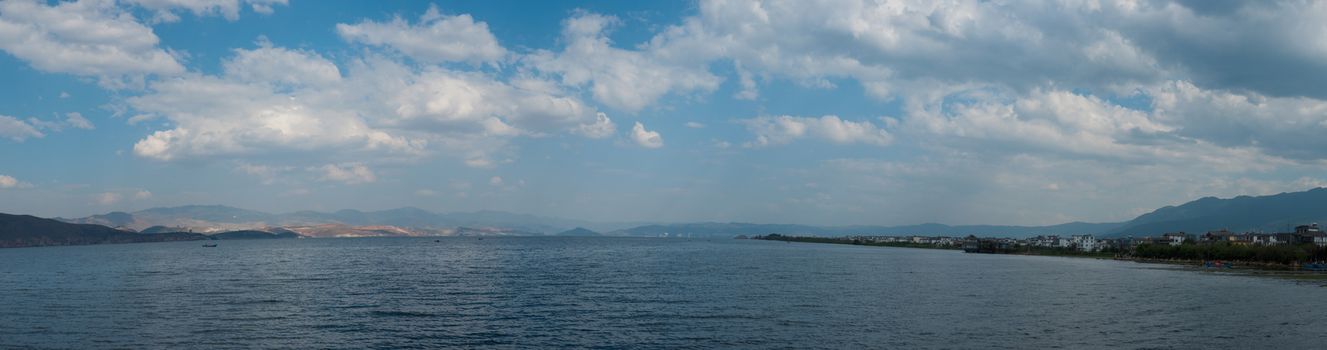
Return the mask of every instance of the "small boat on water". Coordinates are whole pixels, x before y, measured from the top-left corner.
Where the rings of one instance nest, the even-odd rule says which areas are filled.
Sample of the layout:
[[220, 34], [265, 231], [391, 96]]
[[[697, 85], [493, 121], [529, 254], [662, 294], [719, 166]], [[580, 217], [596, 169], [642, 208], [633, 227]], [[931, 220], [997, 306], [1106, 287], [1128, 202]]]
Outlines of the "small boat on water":
[[215, 247], [219, 246], [215, 243], [210, 243], [212, 244], [203, 244], [203, 247]]

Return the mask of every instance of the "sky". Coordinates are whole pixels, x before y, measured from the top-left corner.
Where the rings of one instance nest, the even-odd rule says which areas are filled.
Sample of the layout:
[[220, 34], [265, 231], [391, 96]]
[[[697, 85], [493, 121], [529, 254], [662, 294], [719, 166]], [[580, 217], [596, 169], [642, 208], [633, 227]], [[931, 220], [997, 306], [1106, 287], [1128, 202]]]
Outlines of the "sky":
[[1208, 196], [1261, 195], [1319, 187], [1327, 172], [1327, 2], [1287, 1], [423, 1], [189, 0], [54, 1], [0, 0], [0, 212], [69, 217], [186, 204], [220, 204], [270, 212], [417, 207], [438, 212], [496, 210], [596, 221], [728, 221], [830, 225], [919, 223], [1043, 225], [1074, 221], [1124, 221], [1157, 208]]

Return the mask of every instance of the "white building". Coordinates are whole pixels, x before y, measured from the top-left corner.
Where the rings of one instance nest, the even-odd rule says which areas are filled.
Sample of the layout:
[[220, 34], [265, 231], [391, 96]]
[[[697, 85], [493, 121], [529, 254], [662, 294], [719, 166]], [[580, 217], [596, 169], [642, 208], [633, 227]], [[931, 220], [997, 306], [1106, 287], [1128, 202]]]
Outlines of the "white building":
[[1185, 233], [1181, 232], [1177, 233], [1167, 233], [1163, 235], [1163, 239], [1169, 241], [1169, 245], [1173, 246], [1177, 246], [1181, 245], [1185, 241], [1186, 237]]
[[1096, 239], [1090, 235], [1073, 235], [1069, 241], [1077, 250], [1087, 252], [1093, 252], [1098, 250]]

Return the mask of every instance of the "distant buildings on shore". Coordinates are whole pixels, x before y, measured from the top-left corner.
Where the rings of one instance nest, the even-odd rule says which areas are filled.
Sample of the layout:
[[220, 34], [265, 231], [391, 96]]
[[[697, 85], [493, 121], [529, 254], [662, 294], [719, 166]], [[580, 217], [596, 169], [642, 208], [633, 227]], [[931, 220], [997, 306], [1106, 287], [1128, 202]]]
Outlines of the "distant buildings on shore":
[[1320, 247], [1327, 247], [1327, 232], [1323, 232], [1317, 224], [1296, 226], [1294, 232], [1276, 233], [1260, 233], [1250, 232], [1237, 234], [1224, 229], [1215, 231], [1210, 231], [1201, 235], [1191, 235], [1184, 232], [1168, 233], [1159, 238], [1146, 237], [1140, 238], [1131, 238], [1134, 245], [1145, 244], [1167, 244], [1175, 246], [1190, 242], [1201, 244], [1207, 244], [1225, 242], [1235, 245], [1273, 246], [1280, 245], [1313, 244]]
[[1195, 235], [1182, 232], [1166, 233], [1156, 237], [1134, 237], [1103, 239], [1098, 239], [1090, 235], [1042, 235], [1025, 239], [1003, 238], [981, 238], [974, 236], [961, 237], [912, 235], [908, 236], [883, 236], [863, 235], [843, 237], [847, 239], [869, 243], [915, 244], [948, 247], [961, 247], [969, 251], [998, 251], [1032, 247], [1066, 249], [1085, 252], [1121, 251], [1145, 244], [1177, 246], [1188, 243], [1197, 244], [1211, 244], [1221, 242], [1228, 242], [1234, 245], [1256, 245], [1263, 246], [1311, 244], [1327, 248], [1327, 234], [1320, 229], [1317, 224], [1297, 226], [1294, 232], [1278, 233], [1233, 233], [1226, 230], [1210, 231], [1201, 235]]

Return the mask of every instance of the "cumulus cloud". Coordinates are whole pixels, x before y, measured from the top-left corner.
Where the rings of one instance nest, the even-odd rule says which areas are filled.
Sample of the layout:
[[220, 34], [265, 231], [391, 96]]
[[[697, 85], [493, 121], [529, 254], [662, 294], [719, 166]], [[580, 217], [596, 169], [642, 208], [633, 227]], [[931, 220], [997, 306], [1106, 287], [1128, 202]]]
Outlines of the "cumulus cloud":
[[663, 147], [663, 140], [659, 132], [647, 130], [641, 122], [636, 122], [632, 128], [631, 135], [632, 140], [639, 146], [653, 149]]
[[[1044, 157], [1110, 159], [1124, 166], [1160, 162], [1198, 166], [1208, 169], [1250, 169], [1269, 170], [1297, 163], [1296, 157], [1323, 159], [1317, 141], [1307, 136], [1324, 126], [1311, 117], [1323, 104], [1297, 99], [1266, 99], [1258, 103], [1249, 102], [1249, 98], [1260, 99], [1264, 97], [1199, 90], [1187, 82], [1176, 81], [1140, 90], [1153, 96], [1151, 110], [1130, 109], [1099, 97], [1062, 90], [1035, 90], [1025, 95], [998, 89], [958, 89], [924, 98], [911, 99], [905, 103], [908, 115], [901, 128], [925, 145], [956, 152], [1019, 154], [1033, 152]], [[1309, 130], [1297, 135], [1287, 125]]]
[[1201, 140], [1225, 147], [1239, 148], [1252, 147], [1272, 155], [1307, 160], [1327, 160], [1327, 138], [1322, 137], [1327, 131], [1327, 101], [1303, 97], [1272, 97], [1253, 92], [1239, 92], [1203, 89], [1187, 81], [1172, 81], [1143, 89], [1152, 99], [1152, 119], [1175, 126], [1174, 135]]
[[114, 2], [94, 1], [61, 2], [49, 5], [42, 2], [20, 0], [0, 2], [0, 49], [25, 61], [41, 71], [65, 73], [98, 78], [104, 87], [124, 87], [140, 84], [145, 75], [172, 75], [182, 73], [184, 68], [171, 53], [158, 47], [159, 40], [151, 28], [137, 21], [131, 14], [116, 6]]
[[347, 184], [359, 184], [376, 182], [377, 178], [373, 171], [363, 164], [328, 164], [315, 169], [322, 174], [322, 179], [326, 181], [332, 181], [341, 182]]
[[[690, 77], [705, 77], [705, 63], [733, 62], [739, 85], [738, 99], [755, 99], [761, 84], [781, 78], [809, 87], [835, 88], [835, 79], [855, 79], [869, 95], [888, 99], [906, 95], [919, 84], [976, 82], [1023, 90], [1042, 88], [1048, 83], [1105, 91], [1127, 92], [1138, 86], [1170, 80], [1188, 80], [1211, 89], [1256, 91], [1264, 95], [1327, 97], [1327, 89], [1315, 79], [1327, 72], [1327, 45], [1310, 44], [1327, 32], [1320, 24], [1327, 13], [1327, 3], [1283, 1], [1234, 4], [1212, 12], [1199, 2], [1080, 2], [1049, 6], [1036, 2], [835, 1], [832, 5], [803, 1], [728, 1], [708, 0], [699, 2], [697, 14], [669, 27], [625, 54], [641, 61], [666, 63], [672, 67], [692, 67]], [[613, 18], [582, 13], [567, 22], [564, 36], [589, 38], [614, 22]], [[545, 64], [540, 68], [572, 75], [571, 83], [594, 81], [611, 87], [610, 77], [574, 71], [574, 67]], [[643, 91], [696, 89], [700, 84], [638, 89]], [[632, 72], [603, 64], [595, 63], [605, 71]], [[641, 98], [634, 106], [646, 105], [655, 98]], [[568, 44], [567, 56], [579, 49], [576, 44]]]
[[[164, 116], [173, 123], [174, 128], [155, 132], [134, 144], [134, 153], [139, 156], [164, 161], [193, 157], [245, 155], [260, 151], [307, 151], [331, 148], [355, 148], [369, 150], [382, 150], [393, 153], [418, 153], [426, 142], [373, 129], [353, 110], [342, 108], [335, 91], [313, 88], [280, 94], [270, 81], [256, 82], [206, 76], [191, 76], [186, 78], [152, 83], [150, 94], [130, 98], [129, 103], [137, 110]], [[308, 56], [308, 65], [325, 63], [320, 57]]]
[[171, 124], [168, 129], [156, 131], [134, 144], [135, 155], [162, 161], [212, 157], [239, 158], [275, 152], [316, 156], [320, 162], [360, 161], [366, 155], [390, 159], [413, 159], [439, 153], [459, 158], [472, 167], [491, 167], [499, 162], [492, 158], [506, 149], [509, 139], [567, 132], [600, 139], [615, 130], [609, 118], [549, 81], [520, 74], [503, 81], [487, 74], [434, 67], [412, 67], [375, 54], [350, 61], [344, 69], [314, 52], [274, 47], [260, 39], [259, 48], [234, 50], [234, 56], [223, 61], [221, 75], [190, 74], [150, 84], [148, 93], [126, 99], [138, 114], [132, 122], [164, 117]]
[[22, 142], [30, 138], [40, 138], [46, 135], [32, 125], [22, 120], [8, 116], [0, 115], [0, 138], [5, 138], [15, 142]]
[[420, 18], [418, 23], [412, 24], [398, 17], [386, 22], [363, 21], [357, 24], [337, 24], [336, 31], [346, 41], [362, 43], [368, 45], [389, 47], [418, 61], [430, 63], [450, 62], [469, 62], [474, 63], [497, 62], [506, 55], [506, 51], [489, 30], [486, 23], [475, 21], [469, 14], [464, 14], [452, 16], [441, 14], [435, 5], [430, 5], [428, 11]]
[[578, 125], [575, 131], [583, 136], [591, 138], [604, 138], [610, 136], [616, 132], [616, 126], [606, 114], [602, 113], [596, 113], [596, 122]]
[[785, 144], [801, 138], [812, 137], [839, 144], [859, 143], [880, 146], [888, 145], [893, 139], [889, 132], [868, 121], [855, 122], [843, 120], [836, 116], [828, 115], [817, 118], [811, 117], [779, 116], [775, 117], [760, 117], [741, 121], [749, 131], [755, 135], [755, 140], [746, 144], [750, 147], [760, 147]]
[[541, 71], [560, 75], [562, 83], [575, 86], [589, 86], [595, 100], [618, 109], [631, 112], [639, 111], [670, 92], [713, 91], [722, 80], [706, 70], [704, 63], [687, 60], [663, 60], [651, 54], [613, 47], [606, 32], [620, 21], [615, 17], [581, 12], [563, 22], [563, 38], [566, 42], [565, 48], [559, 52], [541, 50], [525, 58], [529, 63]]
[[339, 82], [342, 78], [342, 74], [336, 65], [313, 52], [272, 47], [272, 44], [265, 39], [259, 39], [259, 48], [251, 50], [235, 49], [233, 57], [223, 62], [222, 67], [227, 77], [240, 82], [257, 83], [268, 83], [295, 86], [322, 86]]

